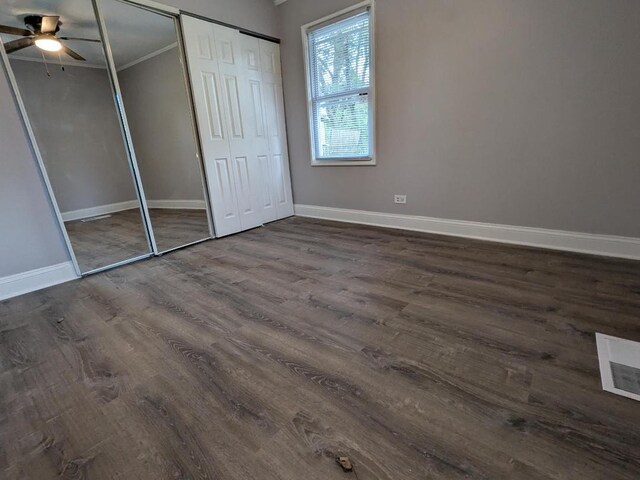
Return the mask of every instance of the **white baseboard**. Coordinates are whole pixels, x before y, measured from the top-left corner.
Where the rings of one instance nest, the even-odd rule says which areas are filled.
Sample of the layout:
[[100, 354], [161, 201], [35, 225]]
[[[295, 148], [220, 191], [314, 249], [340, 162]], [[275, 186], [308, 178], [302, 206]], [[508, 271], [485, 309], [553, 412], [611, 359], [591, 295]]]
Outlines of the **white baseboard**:
[[3, 300], [62, 283], [78, 278], [72, 262], [67, 262], [54, 265], [0, 278], [0, 300]]
[[149, 208], [177, 209], [187, 209], [202, 210], [206, 209], [205, 200], [147, 200], [147, 204]]
[[[61, 213], [64, 222], [94, 217], [131, 209], [138, 208], [138, 201], [136, 200], [121, 202]], [[148, 200], [147, 204], [149, 208], [180, 209], [193, 209], [202, 210], [206, 209], [205, 200]]]
[[138, 207], [138, 201], [134, 200], [128, 201], [104, 205], [88, 208], [65, 212], [62, 212], [62, 218], [65, 222], [98, 216], [125, 210], [133, 209]]
[[505, 243], [614, 257], [633, 259], [640, 259], [640, 238], [581, 233], [565, 231], [474, 222], [442, 219], [427, 217], [365, 211], [297, 204], [294, 213], [299, 216], [393, 228], [470, 238]]

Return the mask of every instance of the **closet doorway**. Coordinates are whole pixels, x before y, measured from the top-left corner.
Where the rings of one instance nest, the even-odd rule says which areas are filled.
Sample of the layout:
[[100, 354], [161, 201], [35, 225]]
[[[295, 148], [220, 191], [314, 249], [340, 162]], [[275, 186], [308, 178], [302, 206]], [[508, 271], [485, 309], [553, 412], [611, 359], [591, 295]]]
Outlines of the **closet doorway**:
[[70, 255], [79, 275], [91, 274], [210, 239], [250, 229], [293, 214], [280, 65], [280, 53], [277, 41], [201, 18], [146, 0], [26, 0], [0, 5], [0, 51]]
[[182, 19], [186, 49], [210, 195], [217, 237], [253, 228], [268, 222], [294, 215], [284, 115], [279, 45], [266, 39], [260, 39], [233, 28], [183, 14]]

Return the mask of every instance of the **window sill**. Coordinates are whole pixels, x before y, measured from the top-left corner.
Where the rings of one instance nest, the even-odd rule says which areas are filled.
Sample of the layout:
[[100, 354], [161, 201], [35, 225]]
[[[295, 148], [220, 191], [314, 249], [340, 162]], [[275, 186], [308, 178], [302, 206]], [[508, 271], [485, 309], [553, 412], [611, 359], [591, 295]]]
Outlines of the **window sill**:
[[318, 160], [312, 159], [311, 164], [312, 167], [333, 166], [341, 166], [345, 167], [352, 166], [375, 166], [376, 162], [375, 158], [356, 158], [352, 159], [344, 158], [339, 159], [334, 159]]

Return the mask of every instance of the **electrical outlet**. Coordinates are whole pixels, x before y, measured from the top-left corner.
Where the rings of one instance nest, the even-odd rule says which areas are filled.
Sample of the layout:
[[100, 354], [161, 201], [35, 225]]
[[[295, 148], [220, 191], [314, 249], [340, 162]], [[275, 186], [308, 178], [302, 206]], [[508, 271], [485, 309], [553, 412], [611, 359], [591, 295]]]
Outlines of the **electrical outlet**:
[[394, 195], [394, 203], [399, 204], [406, 204], [407, 202], [407, 196], [405, 195]]

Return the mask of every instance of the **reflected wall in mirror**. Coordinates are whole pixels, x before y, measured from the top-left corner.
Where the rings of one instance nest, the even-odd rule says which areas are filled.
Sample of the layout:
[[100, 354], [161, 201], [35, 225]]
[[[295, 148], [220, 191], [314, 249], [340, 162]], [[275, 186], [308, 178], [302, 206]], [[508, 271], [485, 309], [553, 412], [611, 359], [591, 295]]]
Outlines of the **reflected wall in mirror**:
[[191, 106], [174, 17], [116, 0], [100, 0], [101, 13], [104, 18], [117, 73], [120, 88], [151, 220], [152, 228], [158, 251], [162, 252], [211, 237], [201, 169], [192, 116]]
[[5, 50], [39, 150], [81, 272], [85, 273], [150, 253], [150, 247], [120, 122], [97, 22], [91, 0], [40, 0], [26, 1], [0, 3], [0, 29]]

